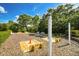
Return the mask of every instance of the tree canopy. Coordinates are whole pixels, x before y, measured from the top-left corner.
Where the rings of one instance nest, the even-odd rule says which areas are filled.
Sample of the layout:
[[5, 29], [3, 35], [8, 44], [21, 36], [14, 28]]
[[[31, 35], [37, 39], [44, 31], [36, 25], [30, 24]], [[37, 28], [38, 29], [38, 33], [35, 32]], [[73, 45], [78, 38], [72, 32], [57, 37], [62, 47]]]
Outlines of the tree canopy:
[[[34, 32], [40, 31], [38, 32], [43, 32], [47, 33], [48, 31], [48, 19], [49, 15], [47, 14], [51, 13], [52, 19], [52, 32], [55, 33], [66, 33], [66, 32], [68, 28], [68, 23], [70, 22], [72, 27], [70, 28], [74, 29], [78, 29], [79, 31], [79, 7], [75, 8], [74, 9], [74, 4], [64, 4], [57, 6], [57, 8], [50, 8], [46, 11], [48, 12], [44, 14], [43, 15], [41, 19], [39, 15], [32, 16], [25, 14], [23, 14], [19, 15], [19, 19], [18, 17], [16, 25], [15, 22], [9, 21], [8, 25], [9, 23], [9, 27], [12, 26], [19, 28], [16, 30], [20, 31], [24, 31], [23, 32], [25, 31]], [[2, 26], [1, 23], [0, 26]]]

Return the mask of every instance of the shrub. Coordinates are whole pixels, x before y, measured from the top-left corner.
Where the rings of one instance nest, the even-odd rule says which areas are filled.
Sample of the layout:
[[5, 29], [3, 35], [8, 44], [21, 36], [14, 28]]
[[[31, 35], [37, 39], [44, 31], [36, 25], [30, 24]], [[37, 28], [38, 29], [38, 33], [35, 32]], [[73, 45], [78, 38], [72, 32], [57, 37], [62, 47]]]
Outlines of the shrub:
[[10, 30], [12, 30], [12, 32], [18, 32], [18, 24], [14, 23], [14, 24], [10, 26]]
[[0, 24], [0, 31], [6, 31], [7, 29], [7, 24]]
[[24, 28], [19, 29], [20, 32], [26, 32], [26, 29]]
[[74, 36], [79, 37], [79, 30], [71, 30], [71, 35]]

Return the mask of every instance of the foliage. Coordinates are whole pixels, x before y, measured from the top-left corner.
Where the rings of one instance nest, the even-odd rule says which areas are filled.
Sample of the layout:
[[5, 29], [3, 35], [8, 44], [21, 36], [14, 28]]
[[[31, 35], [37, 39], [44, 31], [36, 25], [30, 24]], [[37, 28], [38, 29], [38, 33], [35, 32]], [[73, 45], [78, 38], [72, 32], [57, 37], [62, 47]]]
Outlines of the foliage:
[[8, 25], [8, 29], [10, 29], [10, 27], [16, 22], [14, 22], [11, 20], [9, 20], [7, 24]]
[[3, 23], [4, 24], [0, 23], [0, 31], [6, 31], [7, 29], [7, 24]]
[[10, 26], [10, 30], [12, 30], [12, 32], [18, 32], [18, 28], [19, 30], [18, 25], [19, 24], [15, 23], [14, 24]]
[[22, 16], [21, 14], [17, 20], [19, 25], [19, 28], [23, 27], [21, 28], [26, 28], [27, 32], [28, 30], [28, 25], [29, 25], [32, 18], [32, 17], [26, 14], [22, 14]]
[[[38, 15], [36, 15], [33, 17], [30, 16], [26, 14], [22, 14], [22, 16], [21, 14], [17, 20], [19, 25], [19, 31], [25, 32], [26, 31], [34, 32], [38, 31], [38, 28], [40, 20]], [[30, 26], [29, 27], [29, 25], [30, 25]]]
[[[61, 5], [56, 8], [53, 9], [52, 8], [48, 9], [48, 13], [47, 14], [51, 13], [52, 16], [52, 31], [55, 34], [56, 33], [58, 34], [58, 33], [63, 33], [66, 34], [67, 32], [66, 31], [68, 30], [68, 23], [71, 22], [72, 29], [79, 29], [79, 8], [77, 7], [77, 8], [73, 8], [74, 6], [73, 4], [64, 4], [64, 5]], [[46, 17], [49, 17], [49, 15], [47, 15], [47, 16], [46, 15], [43, 15], [44, 17], [43, 16], [39, 26], [40, 27], [39, 30], [46, 32], [47, 31], [47, 23], [48, 21], [46, 21], [48, 18], [46, 18]], [[45, 16], [46, 16], [46, 17]], [[43, 20], [44, 19], [44, 20]]]
[[19, 30], [17, 31], [22, 32], [26, 32], [26, 28], [21, 28], [23, 27], [17, 29]]
[[32, 19], [32, 23], [33, 27], [31, 28], [33, 32], [37, 32], [38, 31], [38, 27], [40, 22], [40, 19], [38, 15], [34, 16]]
[[72, 36], [79, 37], [79, 30], [71, 30], [71, 32]]
[[40, 21], [38, 29], [39, 32], [43, 32], [47, 33], [48, 31], [48, 19], [47, 15], [44, 14], [42, 17], [42, 19]]
[[[15, 32], [19, 31], [23, 32], [27, 31], [32, 32], [38, 32], [36, 31], [48, 33], [48, 18], [50, 13], [52, 17], [52, 33], [57, 34], [61, 34], [59, 33], [66, 34], [68, 29], [68, 24], [70, 21], [71, 25], [71, 29], [74, 30], [78, 30], [79, 28], [79, 7], [75, 8], [74, 9], [74, 4], [64, 4], [60, 5], [56, 8], [51, 8], [46, 11], [49, 13], [44, 14], [41, 19], [38, 15], [33, 16], [35, 17], [26, 14], [22, 14], [18, 16], [20, 17], [17, 19], [17, 23], [13, 22], [14, 21], [9, 21], [8, 26], [9, 27], [11, 27], [9, 28]], [[0, 25], [0, 28], [2, 26], [3, 27], [7, 27], [5, 26]]]

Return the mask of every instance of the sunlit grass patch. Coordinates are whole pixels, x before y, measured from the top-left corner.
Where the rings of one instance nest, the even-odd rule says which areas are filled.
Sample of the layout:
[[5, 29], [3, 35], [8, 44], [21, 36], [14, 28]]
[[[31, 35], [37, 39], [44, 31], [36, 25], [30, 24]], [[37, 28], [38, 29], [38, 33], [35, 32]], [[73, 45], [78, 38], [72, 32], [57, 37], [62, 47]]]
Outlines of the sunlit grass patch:
[[9, 29], [8, 31], [0, 31], [0, 45], [9, 37], [10, 33]]

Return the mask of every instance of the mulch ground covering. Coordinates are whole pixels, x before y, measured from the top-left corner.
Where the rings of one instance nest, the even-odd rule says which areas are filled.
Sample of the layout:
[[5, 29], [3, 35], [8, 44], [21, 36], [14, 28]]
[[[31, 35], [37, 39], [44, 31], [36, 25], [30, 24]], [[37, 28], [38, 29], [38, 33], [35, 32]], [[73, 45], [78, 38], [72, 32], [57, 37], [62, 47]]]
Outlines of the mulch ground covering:
[[[16, 34], [17, 33], [13, 34], [1, 45], [0, 50], [0, 56], [48, 56], [48, 42], [44, 40], [40, 39], [42, 38], [36, 37], [34, 35], [32, 36], [31, 34], [33, 40], [34, 39], [35, 39], [39, 41], [43, 42], [43, 48], [41, 49], [37, 49], [31, 52], [25, 53], [23, 53], [20, 49], [19, 42], [22, 41], [27, 41], [29, 39], [30, 35], [22, 33]], [[52, 50], [53, 50], [52, 53], [53, 56], [73, 56], [71, 55], [75, 56], [79, 55], [79, 43], [78, 43], [74, 41], [73, 40], [71, 45], [68, 45], [68, 40], [63, 38], [62, 39], [59, 43], [53, 43]]]

